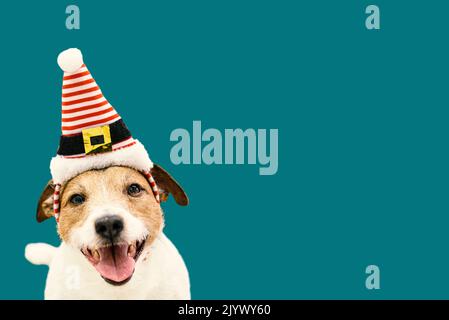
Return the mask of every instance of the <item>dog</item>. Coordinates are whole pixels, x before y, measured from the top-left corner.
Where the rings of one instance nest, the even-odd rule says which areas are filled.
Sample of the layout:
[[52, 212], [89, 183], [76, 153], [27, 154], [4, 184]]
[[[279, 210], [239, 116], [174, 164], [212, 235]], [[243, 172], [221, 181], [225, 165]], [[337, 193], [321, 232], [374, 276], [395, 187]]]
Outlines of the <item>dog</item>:
[[[62, 186], [60, 192], [60, 212], [57, 230], [61, 240], [61, 245], [57, 247], [42, 243], [28, 244], [25, 249], [25, 256], [32, 264], [49, 266], [45, 290], [45, 299], [191, 299], [188, 270], [177, 249], [164, 233], [164, 215], [160, 205], [151, 191], [150, 183], [142, 173], [132, 168], [123, 166], [111, 166], [105, 168], [89, 170], [77, 175]], [[189, 200], [181, 186], [160, 166], [154, 165], [151, 172], [158, 187], [161, 201], [167, 200], [168, 195], [171, 194], [179, 205], [187, 205]], [[44, 189], [38, 203], [37, 214], [37, 221], [41, 222], [53, 216], [53, 198], [54, 186], [51, 179]]]

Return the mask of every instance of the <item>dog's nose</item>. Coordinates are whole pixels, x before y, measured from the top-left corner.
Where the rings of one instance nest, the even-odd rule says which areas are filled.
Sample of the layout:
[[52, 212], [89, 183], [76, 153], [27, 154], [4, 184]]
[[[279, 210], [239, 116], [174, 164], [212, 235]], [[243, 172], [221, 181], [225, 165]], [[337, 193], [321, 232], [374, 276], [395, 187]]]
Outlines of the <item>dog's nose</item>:
[[99, 235], [104, 238], [109, 239], [113, 239], [117, 237], [122, 231], [124, 228], [124, 224], [122, 218], [116, 215], [111, 215], [109, 216], [101, 217], [95, 221], [95, 229], [98, 235]]

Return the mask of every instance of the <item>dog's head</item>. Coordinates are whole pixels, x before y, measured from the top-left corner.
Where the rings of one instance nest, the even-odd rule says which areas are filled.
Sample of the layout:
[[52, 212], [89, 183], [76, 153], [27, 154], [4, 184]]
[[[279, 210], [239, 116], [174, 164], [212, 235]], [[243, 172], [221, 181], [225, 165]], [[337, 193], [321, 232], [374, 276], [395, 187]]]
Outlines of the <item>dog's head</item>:
[[[163, 212], [153, 193], [149, 183], [145, 176], [136, 170], [125, 167], [113, 166], [105, 169], [87, 171], [75, 177], [62, 186], [60, 193], [60, 213], [58, 227], [58, 232], [62, 241], [78, 249], [95, 268], [107, 282], [117, 285], [126, 283], [133, 275], [135, 264], [144, 249], [148, 247], [161, 231], [164, 225]], [[164, 170], [156, 164], [151, 171], [161, 194], [161, 201], [166, 200], [170, 192], [179, 205], [188, 205], [188, 198], [177, 182]], [[39, 200], [37, 211], [37, 220], [41, 222], [53, 215], [53, 195], [54, 187], [51, 180], [45, 188]]]

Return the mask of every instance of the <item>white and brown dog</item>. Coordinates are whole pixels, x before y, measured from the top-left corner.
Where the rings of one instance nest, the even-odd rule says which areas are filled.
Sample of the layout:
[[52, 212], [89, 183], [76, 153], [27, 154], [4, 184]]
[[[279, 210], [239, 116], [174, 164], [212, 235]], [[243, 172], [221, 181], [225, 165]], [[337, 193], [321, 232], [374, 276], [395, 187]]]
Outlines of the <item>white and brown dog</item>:
[[[187, 269], [178, 251], [162, 231], [164, 224], [163, 213], [151, 190], [149, 183], [145, 176], [135, 169], [119, 166], [113, 166], [103, 169], [83, 172], [69, 181], [61, 188], [60, 215], [57, 231], [63, 243], [57, 248], [44, 243], [29, 244], [26, 248], [25, 257], [34, 264], [44, 264], [49, 266], [45, 292], [45, 299], [190, 299], [190, 287]], [[188, 202], [188, 198], [177, 182], [161, 167], [154, 165], [151, 171], [164, 200], [170, 192], [178, 204], [185, 206]], [[53, 215], [53, 185], [51, 180], [45, 188], [38, 203], [37, 220], [41, 222]]]
[[144, 146], [134, 138], [115, 109], [106, 99], [84, 62], [82, 52], [74, 47], [60, 53], [56, 61], [64, 72], [62, 89], [61, 124], [62, 133], [57, 153], [50, 162], [51, 180], [45, 188], [38, 203], [37, 218], [39, 222], [54, 216], [58, 222], [57, 228], [62, 244], [57, 248], [44, 244], [31, 244], [26, 247], [25, 254], [28, 260], [36, 264], [49, 265], [45, 294], [45, 299], [190, 299], [190, 287], [187, 269], [176, 248], [163, 233], [164, 220], [160, 202], [165, 201], [170, 193], [179, 205], [188, 205], [188, 198], [177, 182], [164, 170], [152, 162]]

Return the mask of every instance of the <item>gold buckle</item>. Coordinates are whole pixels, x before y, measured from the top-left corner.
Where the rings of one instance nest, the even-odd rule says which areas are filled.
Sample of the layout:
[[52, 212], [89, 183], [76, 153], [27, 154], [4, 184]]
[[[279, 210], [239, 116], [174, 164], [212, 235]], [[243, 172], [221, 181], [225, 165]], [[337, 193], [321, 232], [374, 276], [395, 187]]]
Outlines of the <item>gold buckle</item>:
[[85, 153], [86, 155], [90, 154], [107, 152], [112, 151], [112, 146], [110, 130], [109, 125], [104, 125], [106, 126], [101, 126], [82, 130], [82, 133]]

